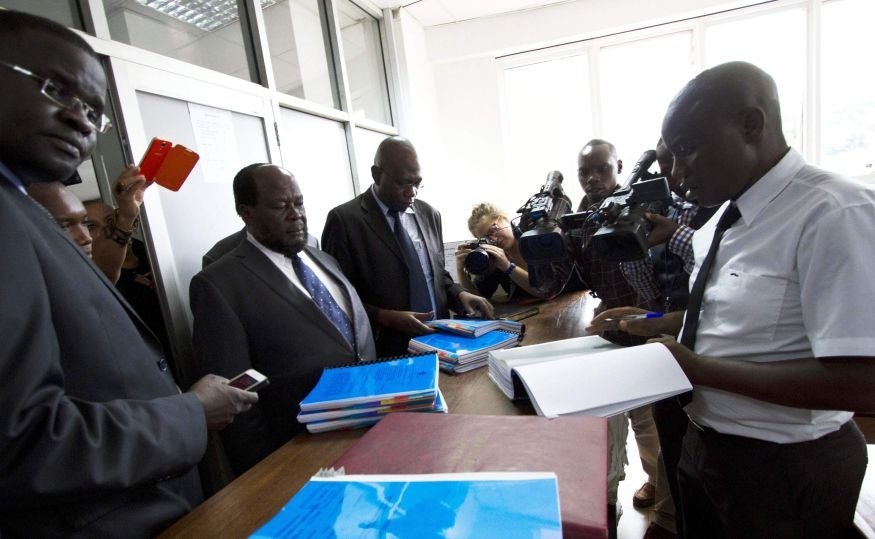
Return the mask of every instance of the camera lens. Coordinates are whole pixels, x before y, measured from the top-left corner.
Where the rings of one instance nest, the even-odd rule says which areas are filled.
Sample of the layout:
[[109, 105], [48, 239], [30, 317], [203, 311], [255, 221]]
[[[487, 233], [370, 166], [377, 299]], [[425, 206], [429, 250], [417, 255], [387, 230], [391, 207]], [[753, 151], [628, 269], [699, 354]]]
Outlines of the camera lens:
[[480, 247], [470, 252], [466, 257], [464, 263], [464, 267], [469, 273], [477, 275], [484, 273], [492, 267], [492, 262], [488, 253]]

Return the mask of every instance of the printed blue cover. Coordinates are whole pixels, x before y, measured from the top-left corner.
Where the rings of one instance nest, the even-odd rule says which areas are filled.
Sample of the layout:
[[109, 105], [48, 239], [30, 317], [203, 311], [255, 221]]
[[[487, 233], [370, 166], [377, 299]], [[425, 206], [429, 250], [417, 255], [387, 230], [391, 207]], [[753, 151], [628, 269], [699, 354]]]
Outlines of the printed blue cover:
[[342, 408], [355, 404], [368, 403], [390, 404], [403, 402], [409, 399], [429, 395], [433, 399], [437, 392], [438, 372], [438, 359], [436, 354], [422, 355], [359, 363], [348, 366], [324, 369], [317, 384], [301, 402], [300, 407], [302, 411]]
[[405, 538], [447, 538], [452, 537], [557, 539], [562, 537], [557, 483], [555, 473], [470, 473], [466, 474], [444, 474], [314, 477], [266, 524], [249, 537], [256, 539], [285, 539], [323, 537], [378, 539], [390, 537]]
[[438, 332], [415, 337], [411, 339], [410, 348], [420, 351], [435, 350], [441, 357], [456, 360], [462, 359], [473, 354], [484, 353], [494, 349], [513, 345], [518, 342], [520, 335], [498, 330], [486, 333], [478, 337], [468, 337], [456, 334]]

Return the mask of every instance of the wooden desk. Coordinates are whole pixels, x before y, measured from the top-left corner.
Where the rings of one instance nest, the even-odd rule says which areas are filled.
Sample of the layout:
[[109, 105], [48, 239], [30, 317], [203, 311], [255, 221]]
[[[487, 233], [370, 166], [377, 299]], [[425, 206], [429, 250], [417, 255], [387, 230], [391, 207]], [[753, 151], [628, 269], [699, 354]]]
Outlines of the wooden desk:
[[[322, 467], [328, 467], [364, 434], [365, 428], [316, 434], [298, 435], [254, 467], [207, 500], [164, 532], [160, 537], [246, 537], [276, 514], [289, 499]], [[451, 413], [486, 415], [514, 415], [535, 414], [529, 402], [516, 403], [509, 401], [489, 379], [485, 367], [457, 375], [440, 374], [439, 385]], [[526, 331], [523, 346], [585, 335], [583, 328], [590, 318], [597, 300], [582, 292], [563, 295], [547, 303], [539, 304], [540, 314], [525, 320]]]

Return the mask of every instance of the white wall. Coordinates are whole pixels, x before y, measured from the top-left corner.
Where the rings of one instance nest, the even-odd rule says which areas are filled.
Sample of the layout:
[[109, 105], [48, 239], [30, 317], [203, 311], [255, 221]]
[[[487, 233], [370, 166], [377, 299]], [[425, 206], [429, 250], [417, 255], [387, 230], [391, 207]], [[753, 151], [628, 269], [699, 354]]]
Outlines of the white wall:
[[[424, 141], [431, 142], [429, 167], [423, 166], [424, 179], [431, 184], [436, 175], [441, 183], [441, 194], [428, 189], [420, 195], [439, 209], [443, 215], [445, 241], [469, 237], [465, 223], [473, 204], [486, 200], [497, 202], [510, 212], [514, 212], [526, 200], [511, 200], [494, 188], [503, 184], [505, 156], [502, 125], [501, 64], [495, 57], [547, 46], [596, 37], [757, 3], [753, 0], [739, 1], [715, 0], [674, 0], [670, 2], [647, 0], [579, 0], [521, 12], [436, 26], [424, 30], [401, 9], [400, 17], [404, 32], [402, 65], [418, 74], [402, 84], [411, 95], [407, 112], [414, 125], [401, 130], [415, 132], [420, 140], [414, 140], [421, 153], [425, 153]], [[567, 162], [555, 165], [566, 175], [566, 190], [573, 200], [578, 200], [583, 194], [576, 180], [573, 154]], [[424, 32], [426, 57], [417, 68], [410, 65], [423, 57], [422, 43], [413, 37]], [[539, 188], [545, 178], [532, 178], [532, 194]], [[429, 78], [433, 79], [433, 89], [427, 88]], [[421, 72], [426, 65], [432, 76]]]

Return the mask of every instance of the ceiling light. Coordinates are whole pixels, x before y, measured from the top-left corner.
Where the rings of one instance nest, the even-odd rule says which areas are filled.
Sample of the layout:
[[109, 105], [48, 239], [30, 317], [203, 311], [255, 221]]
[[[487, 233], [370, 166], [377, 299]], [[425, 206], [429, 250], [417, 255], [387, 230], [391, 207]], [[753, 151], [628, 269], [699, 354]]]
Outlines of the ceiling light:
[[[213, 31], [235, 22], [239, 19], [237, 0], [136, 0], [139, 4], [206, 31]], [[259, 0], [262, 8], [275, 4], [277, 0]]]

